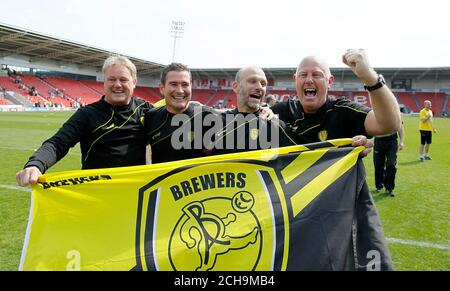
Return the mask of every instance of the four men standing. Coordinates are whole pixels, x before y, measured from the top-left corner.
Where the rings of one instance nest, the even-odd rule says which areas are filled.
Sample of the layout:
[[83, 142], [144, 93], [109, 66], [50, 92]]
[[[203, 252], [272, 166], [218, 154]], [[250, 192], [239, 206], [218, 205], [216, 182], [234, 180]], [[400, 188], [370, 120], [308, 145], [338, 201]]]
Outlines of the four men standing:
[[[334, 79], [327, 65], [316, 57], [306, 57], [300, 64], [295, 75], [298, 99], [276, 104], [271, 108], [280, 116], [269, 122], [260, 116], [268, 113], [261, 105], [266, 93], [267, 79], [262, 69], [255, 66], [243, 68], [237, 73], [233, 88], [238, 100], [236, 110], [220, 112], [190, 102], [192, 91], [190, 70], [182, 64], [172, 63], [163, 70], [159, 89], [165, 100], [166, 106], [155, 109], [145, 101], [132, 97], [137, 81], [135, 68], [126, 58], [114, 57], [106, 61], [103, 68], [105, 79], [105, 95], [97, 102], [77, 111], [54, 136], [45, 142], [16, 176], [18, 183], [24, 185], [37, 182], [37, 177], [64, 156], [78, 141], [81, 145], [83, 169], [127, 166], [145, 164], [146, 144], [150, 144], [152, 149], [152, 162], [157, 163], [202, 156], [207, 148], [203, 142], [204, 132], [211, 129], [204, 121], [208, 116], [218, 117], [218, 123], [225, 122], [215, 133], [210, 154], [215, 154], [264, 148], [259, 137], [266, 130], [275, 132], [275, 147], [327, 140], [335, 138], [350, 138], [356, 136], [353, 145], [367, 145], [367, 136], [391, 133], [400, 129], [400, 112], [394, 96], [385, 85], [383, 77], [377, 74], [370, 65], [364, 50], [348, 50], [343, 57], [343, 62], [348, 65], [364, 84], [372, 98], [372, 109], [361, 106], [353, 102], [330, 101], [327, 96]], [[373, 203], [368, 192], [368, 187], [362, 187], [356, 207], [358, 220], [356, 232], [362, 237], [380, 232], [372, 225], [379, 225]], [[228, 142], [222, 152], [216, 147], [219, 140], [232, 135], [235, 143], [230, 147]], [[178, 148], [175, 136], [181, 131], [183, 138], [182, 146]], [[199, 131], [194, 119], [199, 116], [201, 122]], [[202, 137], [199, 148], [196, 143], [200, 131]], [[234, 123], [240, 115], [244, 117], [239, 125]], [[386, 251], [388, 269], [391, 265], [389, 256]], [[241, 140], [245, 142], [243, 148], [237, 146]], [[252, 120], [256, 120], [256, 127], [252, 127]], [[184, 141], [190, 142], [186, 148]], [[244, 131], [237, 130], [244, 126]], [[187, 118], [179, 119], [183, 115]]]

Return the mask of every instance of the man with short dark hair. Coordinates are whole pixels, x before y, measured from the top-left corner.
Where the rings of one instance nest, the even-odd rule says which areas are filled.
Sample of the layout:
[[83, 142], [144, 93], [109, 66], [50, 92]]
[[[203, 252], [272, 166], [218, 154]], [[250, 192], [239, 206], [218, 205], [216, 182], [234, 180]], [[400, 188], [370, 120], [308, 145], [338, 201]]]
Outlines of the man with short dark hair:
[[[145, 131], [147, 135], [147, 141], [151, 148], [152, 157], [151, 158], [152, 163], [159, 163], [200, 157], [204, 156], [203, 149], [203, 133], [206, 128], [202, 125], [204, 115], [212, 113], [213, 109], [190, 102], [192, 93], [192, 79], [190, 70], [187, 66], [180, 63], [171, 63], [164, 68], [162, 72], [159, 87], [160, 92], [164, 97], [166, 105], [159, 108], [155, 108], [146, 112], [144, 121]], [[194, 118], [200, 129], [197, 133], [194, 127]]]

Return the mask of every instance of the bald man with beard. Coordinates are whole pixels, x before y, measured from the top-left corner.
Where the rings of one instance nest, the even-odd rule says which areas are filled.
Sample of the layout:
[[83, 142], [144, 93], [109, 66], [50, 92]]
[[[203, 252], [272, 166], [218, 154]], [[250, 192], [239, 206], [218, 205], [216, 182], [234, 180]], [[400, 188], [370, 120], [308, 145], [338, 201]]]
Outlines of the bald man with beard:
[[233, 90], [237, 98], [237, 108], [223, 112], [224, 122], [224, 128], [216, 134], [215, 147], [212, 154], [220, 154], [280, 147], [294, 145], [296, 144], [288, 133], [285, 124], [277, 118], [269, 120], [260, 117], [260, 113], [264, 110], [261, 106], [266, 94], [267, 86], [267, 79], [263, 70], [256, 66], [249, 66], [239, 70], [232, 85]]

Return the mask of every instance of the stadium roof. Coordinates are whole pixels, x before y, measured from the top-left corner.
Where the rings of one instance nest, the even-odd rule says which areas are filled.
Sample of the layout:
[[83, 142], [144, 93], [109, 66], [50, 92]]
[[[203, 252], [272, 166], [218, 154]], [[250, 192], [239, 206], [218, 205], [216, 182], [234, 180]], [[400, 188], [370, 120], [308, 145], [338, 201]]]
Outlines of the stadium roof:
[[[98, 71], [101, 70], [104, 60], [109, 56], [117, 53], [62, 39], [15, 27], [0, 23], [0, 57], [19, 55], [28, 57], [32, 60], [38, 61], [40, 60], [44, 61], [53, 60], [61, 63], [61, 65], [68, 64], [80, 65], [92, 68]], [[377, 72], [382, 74], [391, 79], [412, 79], [419, 80], [425, 78], [438, 80], [445, 79], [450, 80], [450, 67], [432, 67], [428, 68], [376, 68]], [[209, 69], [197, 68], [191, 70], [194, 79], [201, 79], [206, 78], [210, 79], [228, 77], [234, 78], [238, 68], [215, 68]], [[127, 56], [136, 66], [138, 71], [138, 75], [158, 75], [165, 65], [129, 56]], [[263, 68], [268, 78], [275, 78], [291, 76], [295, 73], [296, 67], [290, 68]], [[355, 76], [349, 68], [330, 68], [336, 79]]]
[[[420, 80], [425, 78], [439, 80], [445, 79], [450, 80], [450, 67], [439, 67], [425, 68], [375, 68], [376, 71], [381, 74], [390, 79], [409, 79]], [[208, 79], [220, 78], [225, 76], [234, 78], [239, 68], [215, 69], [191, 69], [194, 80], [195, 79], [209, 78]], [[275, 79], [281, 77], [292, 76], [295, 74], [296, 68], [263, 68], [268, 78], [273, 78]], [[350, 68], [331, 68], [332, 73], [335, 77], [336, 80], [355, 76]]]
[[[104, 61], [109, 55], [119, 54], [113, 52], [73, 42], [10, 26], [0, 23], [0, 57], [5, 57], [15, 55], [20, 55], [28, 57], [34, 60], [51, 60], [67, 64], [72, 64], [81, 65], [101, 70]], [[135, 64], [139, 75], [151, 74], [155, 72], [159, 72], [164, 65], [140, 59], [134, 57], [126, 56]]]

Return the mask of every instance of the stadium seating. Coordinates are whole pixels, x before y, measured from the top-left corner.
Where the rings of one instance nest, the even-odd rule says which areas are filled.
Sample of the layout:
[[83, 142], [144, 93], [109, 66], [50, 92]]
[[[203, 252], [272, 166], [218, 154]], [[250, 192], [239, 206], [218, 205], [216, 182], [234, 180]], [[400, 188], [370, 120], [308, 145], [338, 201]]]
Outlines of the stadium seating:
[[146, 100], [152, 103], [155, 103], [161, 99], [159, 92], [159, 89], [157, 94], [155, 91], [157, 90], [153, 90], [156, 88], [140, 87], [141, 86], [137, 87], [136, 87], [134, 91], [134, 96], [136, 96]]
[[[20, 88], [11, 90], [24, 96], [34, 104], [38, 103], [42, 105], [45, 103], [50, 104], [54, 104], [57, 106], [64, 106], [68, 107], [72, 106], [71, 100], [64, 99], [59, 97], [51, 98], [50, 95], [50, 91], [53, 89], [51, 85], [33, 75], [24, 74], [20, 76], [23, 83], [27, 88], [25, 89], [20, 89]], [[29, 94], [29, 89], [33, 87], [37, 90], [38, 96], [33, 96]], [[16, 85], [12, 79], [9, 79], [11, 84]]]
[[206, 89], [193, 89], [192, 95], [192, 99], [197, 101], [201, 103], [206, 105], [214, 96], [216, 92], [214, 91], [216, 90]]
[[448, 94], [447, 96], [446, 94], [445, 102], [443, 107], [444, 107], [443, 113], [447, 114], [446, 115], [450, 114], [450, 94]]
[[104, 86], [102, 82], [98, 82], [89, 80], [81, 80], [80, 83], [81, 83], [100, 94], [100, 96], [104, 94]]
[[410, 92], [393, 92], [400, 104], [404, 104], [406, 106], [414, 112], [419, 112], [420, 110], [420, 106], [416, 97]]
[[[152, 103], [158, 102], [161, 98], [158, 88], [151, 88], [147, 87], [137, 86], [134, 91], [134, 96], [142, 98]], [[82, 99], [87, 105], [98, 100], [100, 96], [104, 95], [104, 87], [103, 82], [99, 82], [87, 80], [78, 81], [83, 85], [86, 86], [97, 93], [96, 99], [88, 99], [83, 96]]]
[[[17, 93], [25, 97], [31, 102], [34, 104], [38, 103], [42, 103], [45, 101], [39, 96], [33, 96], [29, 94], [29, 89], [25, 88], [21, 89], [18, 83], [15, 83], [13, 79], [9, 77], [4, 76], [0, 76], [0, 86], [6, 89], [6, 91], [12, 91]], [[22, 81], [24, 80], [24, 76], [21, 76]], [[1, 105], [8, 105], [6, 104], [0, 104]], [[25, 83], [24, 84], [27, 86]]]
[[[39, 96], [29, 96], [27, 88], [21, 89], [17, 83], [11, 78], [6, 76], [0, 76], [0, 86], [4, 87], [7, 91], [14, 91], [28, 98], [31, 102], [43, 104], [45, 102], [61, 104], [68, 107], [73, 105], [73, 101], [80, 97], [82, 104], [89, 104], [98, 100], [104, 93], [103, 83], [89, 80], [84, 80], [80, 81], [72, 79], [57, 77], [48, 77], [41, 79], [35, 76], [25, 74], [21, 76], [23, 82], [28, 88], [35, 87], [44, 99]], [[445, 112], [449, 113], [450, 107], [449, 96], [442, 92], [402, 92], [393, 91], [394, 94], [399, 102], [407, 107], [414, 112], [419, 112], [423, 105], [423, 101], [429, 99], [432, 103], [432, 107], [436, 116], [440, 116]], [[221, 101], [226, 107], [230, 108], [235, 107], [237, 102], [235, 94], [231, 89], [193, 89], [192, 99], [211, 107]], [[370, 107], [370, 99], [367, 92], [363, 91], [330, 91], [329, 96], [336, 98], [343, 98], [351, 100]], [[154, 103], [158, 101], [162, 98], [158, 88], [154, 88], [139, 86], [135, 88], [134, 95]], [[279, 101], [284, 101], [291, 96], [296, 96], [295, 90], [268, 90], [266, 94], [272, 94], [276, 96]], [[56, 89], [60, 91], [64, 90], [66, 98], [61, 98], [61, 95], [51, 98], [50, 91]], [[7, 101], [4, 98], [0, 105], [4, 105]]]
[[44, 98], [49, 99], [50, 97], [49, 91], [53, 89], [50, 85], [45, 82], [37, 77], [32, 75], [27, 75], [25, 74], [21, 76], [22, 80], [27, 87], [29, 88], [33, 87], [37, 90], [39, 95], [43, 96]]
[[443, 107], [445, 100], [445, 93], [439, 92], [416, 92], [415, 95], [417, 96], [420, 106], [423, 107], [423, 103], [426, 99], [427, 100], [431, 101], [432, 107], [432, 112], [433, 110], [435, 116], [441, 116], [441, 115], [443, 111]]
[[11, 105], [11, 102], [9, 100], [5, 99], [2, 97], [0, 97], [0, 105]]
[[18, 93], [22, 95], [24, 95], [28, 94], [28, 90], [26, 89], [20, 89], [19, 84], [15, 83], [14, 82], [10, 77], [4, 76], [0, 76], [0, 86], [6, 89], [6, 91], [13, 91]]
[[54, 77], [46, 77], [46, 81], [54, 87], [63, 92], [65, 96], [69, 96], [71, 99], [76, 100], [81, 98], [82, 102], [86, 103], [86, 104], [94, 102], [100, 98], [101, 94], [80, 82], [81, 81], [66, 78]]
[[233, 96], [234, 94], [232, 90], [217, 90], [207, 103], [203, 103], [208, 106], [212, 106], [216, 104], [221, 101], [224, 103], [229, 99], [228, 96]]

